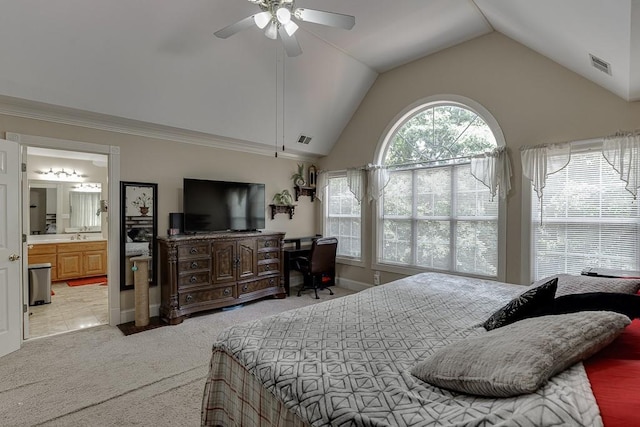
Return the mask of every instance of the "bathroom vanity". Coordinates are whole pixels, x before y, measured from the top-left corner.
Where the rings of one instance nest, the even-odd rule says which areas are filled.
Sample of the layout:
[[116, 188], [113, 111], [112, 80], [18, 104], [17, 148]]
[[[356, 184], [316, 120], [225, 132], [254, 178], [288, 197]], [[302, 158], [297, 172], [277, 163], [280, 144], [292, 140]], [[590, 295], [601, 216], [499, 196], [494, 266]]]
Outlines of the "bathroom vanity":
[[50, 263], [52, 267], [51, 272], [51, 280], [55, 281], [105, 275], [107, 274], [107, 240], [77, 240], [73, 241], [62, 241], [39, 243], [28, 243], [28, 260], [29, 264]]

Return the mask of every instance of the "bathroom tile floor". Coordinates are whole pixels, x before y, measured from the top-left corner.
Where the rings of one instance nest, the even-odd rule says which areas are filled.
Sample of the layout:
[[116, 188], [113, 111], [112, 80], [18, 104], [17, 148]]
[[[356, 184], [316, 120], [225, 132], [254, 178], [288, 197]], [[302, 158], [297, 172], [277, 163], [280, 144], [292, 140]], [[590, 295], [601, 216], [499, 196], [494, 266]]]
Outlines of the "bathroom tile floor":
[[108, 287], [99, 285], [87, 285], [70, 287], [64, 282], [52, 283], [52, 289], [56, 295], [51, 295], [51, 303], [29, 307], [30, 314], [29, 319], [29, 338], [35, 338], [96, 326], [108, 323]]

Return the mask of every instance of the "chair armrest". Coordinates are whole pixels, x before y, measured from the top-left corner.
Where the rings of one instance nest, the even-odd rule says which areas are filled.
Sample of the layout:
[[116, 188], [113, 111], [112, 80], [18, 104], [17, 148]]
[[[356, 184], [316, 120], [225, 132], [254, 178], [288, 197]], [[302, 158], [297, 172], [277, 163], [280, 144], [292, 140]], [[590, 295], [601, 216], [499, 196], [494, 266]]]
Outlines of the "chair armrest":
[[294, 258], [290, 261], [293, 263], [293, 269], [299, 271], [308, 270], [309, 264], [309, 258], [307, 257], [296, 257], [298, 258]]

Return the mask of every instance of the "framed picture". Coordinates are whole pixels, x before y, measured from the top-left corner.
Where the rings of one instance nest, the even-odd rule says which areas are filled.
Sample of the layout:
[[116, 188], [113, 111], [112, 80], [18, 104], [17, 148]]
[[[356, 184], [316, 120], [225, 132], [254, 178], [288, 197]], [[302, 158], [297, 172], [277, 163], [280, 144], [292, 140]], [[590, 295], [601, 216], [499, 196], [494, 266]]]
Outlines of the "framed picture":
[[121, 196], [121, 275], [120, 286], [121, 290], [134, 289], [134, 274], [132, 258], [141, 257], [150, 257], [148, 273], [149, 286], [155, 286], [157, 260], [156, 251], [157, 225], [157, 184], [153, 183], [129, 182], [121, 182], [120, 190]]

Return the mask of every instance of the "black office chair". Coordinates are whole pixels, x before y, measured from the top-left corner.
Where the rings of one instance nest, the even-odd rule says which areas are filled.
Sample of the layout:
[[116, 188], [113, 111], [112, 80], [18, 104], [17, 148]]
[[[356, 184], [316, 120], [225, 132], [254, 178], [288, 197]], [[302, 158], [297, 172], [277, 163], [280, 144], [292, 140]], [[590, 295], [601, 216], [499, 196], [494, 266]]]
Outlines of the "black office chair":
[[[333, 279], [335, 276], [335, 263], [338, 240], [334, 237], [328, 237], [326, 238], [319, 238], [313, 241], [310, 252], [308, 257], [300, 257], [295, 259], [296, 269], [303, 273], [304, 279], [304, 284], [298, 291], [297, 295], [300, 296], [302, 291], [308, 288], [313, 288], [315, 292], [315, 298], [319, 299], [317, 291], [325, 288], [323, 280], [323, 275]], [[329, 287], [330, 295], [335, 294]]]

